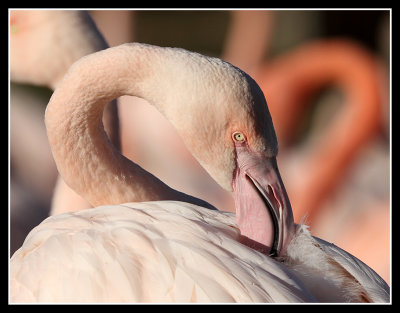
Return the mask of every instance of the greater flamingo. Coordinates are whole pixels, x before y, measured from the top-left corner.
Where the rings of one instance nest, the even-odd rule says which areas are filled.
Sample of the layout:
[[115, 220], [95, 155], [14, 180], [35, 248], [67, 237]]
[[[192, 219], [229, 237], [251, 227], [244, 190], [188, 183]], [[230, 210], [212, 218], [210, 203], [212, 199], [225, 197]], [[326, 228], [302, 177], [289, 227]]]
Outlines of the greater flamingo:
[[[109, 47], [87, 11], [71, 10], [10, 10], [10, 77], [12, 81], [48, 87], [52, 89], [56, 88], [70, 65], [83, 56]], [[88, 203], [67, 186], [59, 176], [57, 181], [50, 212], [51, 215], [65, 212], [72, 208], [78, 210], [90, 207]], [[112, 101], [105, 108], [103, 120], [107, 134], [116, 148], [120, 149], [120, 140], [118, 114], [118, 109], [116, 101]]]
[[[45, 114], [48, 137], [59, 172], [68, 184], [96, 208], [49, 217], [29, 234], [24, 244], [10, 259], [10, 293], [12, 302], [313, 302], [389, 302], [389, 287], [374, 271], [357, 259], [334, 245], [311, 236], [306, 226], [294, 224], [291, 206], [276, 163], [277, 142], [272, 122], [263, 93], [253, 79], [237, 68], [221, 60], [175, 48], [165, 48], [135, 43], [107, 49], [82, 58], [72, 66], [51, 98]], [[143, 97], [156, 107], [175, 127], [194, 156], [219, 184], [234, 194], [236, 215], [215, 210], [203, 201], [172, 189], [136, 164], [125, 158], [112, 146], [103, 129], [101, 116], [105, 103], [124, 94]]]

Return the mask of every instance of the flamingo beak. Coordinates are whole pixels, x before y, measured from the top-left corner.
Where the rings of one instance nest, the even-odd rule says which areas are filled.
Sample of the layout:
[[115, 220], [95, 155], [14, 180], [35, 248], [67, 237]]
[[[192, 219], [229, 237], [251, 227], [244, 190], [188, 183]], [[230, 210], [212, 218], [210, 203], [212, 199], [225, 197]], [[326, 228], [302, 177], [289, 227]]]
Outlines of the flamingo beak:
[[266, 157], [262, 155], [251, 151], [247, 145], [236, 145], [236, 156], [237, 166], [233, 183], [234, 196], [236, 209], [236, 215], [237, 223], [240, 229], [243, 243], [259, 251], [272, 256], [280, 256], [284, 254], [289, 243], [293, 235], [295, 227], [292, 210], [289, 199], [280, 175], [275, 157]]

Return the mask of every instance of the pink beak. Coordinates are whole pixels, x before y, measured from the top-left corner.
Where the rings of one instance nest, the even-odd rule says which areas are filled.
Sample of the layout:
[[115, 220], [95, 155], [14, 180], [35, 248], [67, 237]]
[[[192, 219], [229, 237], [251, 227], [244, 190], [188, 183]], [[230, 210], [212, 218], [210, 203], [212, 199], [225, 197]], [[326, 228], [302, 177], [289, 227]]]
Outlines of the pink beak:
[[272, 256], [280, 256], [284, 254], [289, 243], [293, 235], [295, 227], [292, 210], [287, 194], [278, 169], [275, 157], [268, 157], [251, 151], [246, 144], [236, 144], [237, 167], [233, 183], [237, 223], [240, 229], [243, 243], [259, 251]]

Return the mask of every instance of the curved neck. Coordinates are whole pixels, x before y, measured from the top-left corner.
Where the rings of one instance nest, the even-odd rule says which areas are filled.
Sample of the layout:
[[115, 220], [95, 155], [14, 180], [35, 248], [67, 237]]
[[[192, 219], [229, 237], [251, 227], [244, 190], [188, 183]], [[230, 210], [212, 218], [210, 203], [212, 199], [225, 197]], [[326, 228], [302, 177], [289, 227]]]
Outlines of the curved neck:
[[[102, 116], [105, 105], [112, 100], [123, 95], [139, 96], [154, 104], [162, 111], [162, 107], [156, 105], [161, 102], [155, 97], [160, 93], [157, 86], [153, 82], [158, 83], [153, 74], [159, 67], [159, 61], [153, 54], [159, 55], [154, 50], [141, 45], [129, 44], [110, 49], [104, 50], [88, 57], [83, 58], [72, 66], [53, 95], [46, 110], [46, 127], [50, 144], [59, 172], [69, 186], [82, 196], [94, 206], [130, 202], [164, 200], [179, 200], [210, 207], [206, 202], [176, 191], [148, 172], [119, 153], [110, 142], [105, 133], [102, 122]], [[163, 79], [169, 79], [164, 75]], [[152, 79], [148, 80], [150, 74]]]

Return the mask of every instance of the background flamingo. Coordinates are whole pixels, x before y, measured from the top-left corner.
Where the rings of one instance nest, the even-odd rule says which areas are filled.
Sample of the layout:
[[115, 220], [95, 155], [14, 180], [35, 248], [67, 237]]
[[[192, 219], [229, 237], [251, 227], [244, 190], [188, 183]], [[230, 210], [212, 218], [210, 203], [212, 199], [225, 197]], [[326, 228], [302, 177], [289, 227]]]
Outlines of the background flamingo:
[[[380, 83], [383, 72], [377, 60], [362, 48], [351, 42], [339, 40], [311, 42], [265, 65], [259, 71], [256, 78], [263, 87], [263, 92], [270, 97], [272, 115], [277, 119], [277, 132], [282, 141], [284, 147], [293, 138], [306, 106], [312, 104], [311, 98], [326, 85], [336, 86], [341, 89], [345, 99], [339, 112], [334, 113], [334, 118], [325, 134], [314, 139], [315, 143], [306, 145], [301, 152], [297, 154], [292, 167], [296, 174], [286, 174], [294, 178], [288, 187], [296, 205], [295, 218], [299, 220], [306, 215], [311, 224], [321, 203], [339, 182], [351, 162], [363, 146], [376, 135], [381, 123], [383, 97]], [[314, 190], [311, 195], [305, 197], [305, 190]], [[359, 127], [354, 127], [354, 119], [357, 119]], [[278, 92], [285, 89], [292, 91], [289, 93]], [[309, 58], [310, 62], [303, 62]]]
[[[86, 11], [40, 10], [11, 10], [10, 15], [10, 79], [16, 82], [56, 88], [69, 66], [76, 60], [82, 56], [109, 47]], [[43, 175], [42, 171], [48, 169], [48, 173], [43, 176], [54, 176], [55, 168], [52, 163], [44, 128], [42, 117], [43, 111], [38, 110], [36, 119], [28, 119], [29, 115], [23, 115], [23, 107], [30, 106], [29, 110], [35, 114], [39, 104], [35, 102], [35, 95], [18, 98], [22, 94], [14, 91], [23, 89], [18, 86], [13, 86], [11, 117], [11, 127], [13, 170], [14, 178], [16, 173], [23, 177]], [[66, 185], [62, 180], [58, 179], [52, 202], [51, 214], [59, 214], [72, 207], [77, 210], [90, 207], [90, 205]], [[113, 102], [105, 109], [104, 120], [105, 128], [110, 138], [118, 149], [120, 145], [117, 103]], [[45, 160], [45, 164], [39, 167], [37, 162], [19, 161], [20, 155], [24, 154], [23, 150], [27, 142], [22, 138], [18, 140], [18, 136], [32, 136], [31, 142], [42, 145], [40, 149], [35, 149], [38, 161]], [[12, 214], [18, 216], [12, 220], [15, 224], [17, 217], [23, 225], [33, 222], [30, 227], [37, 225], [37, 220], [25, 221], [29, 213], [20, 212], [21, 209], [13, 209]], [[50, 180], [44, 180], [44, 184], [39, 184], [45, 191], [52, 191], [54, 182]], [[25, 179], [25, 183], [29, 186], [38, 184]], [[13, 243], [14, 249], [20, 246], [21, 240]], [[24, 238], [28, 232], [23, 230], [20, 238]], [[42, 193], [45, 199], [50, 195]], [[32, 125], [27, 130], [26, 125]], [[14, 204], [18, 201], [15, 196]], [[25, 207], [21, 203], [20, 208]]]
[[[264, 96], [254, 80], [228, 63], [184, 50], [139, 44], [126, 44], [84, 57], [73, 65], [52, 97], [46, 110], [46, 126], [51, 147], [60, 174], [69, 185], [93, 205], [114, 204], [128, 201], [159, 200], [150, 202], [106, 206], [60, 215], [47, 219], [31, 232], [24, 244], [11, 258], [11, 301], [34, 302], [116, 302], [156, 301], [233, 302], [385, 302], [389, 301], [389, 287], [380, 277], [360, 261], [333, 245], [312, 237], [303, 225], [294, 225], [291, 207], [276, 164], [277, 141]], [[171, 121], [195, 157], [221, 186], [235, 195], [236, 215], [210, 210], [208, 203], [174, 190], [123, 156], [111, 144], [101, 126], [104, 105], [122, 94], [139, 95], [147, 99]]]

